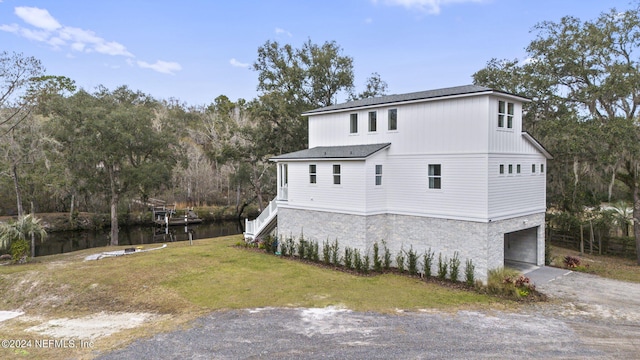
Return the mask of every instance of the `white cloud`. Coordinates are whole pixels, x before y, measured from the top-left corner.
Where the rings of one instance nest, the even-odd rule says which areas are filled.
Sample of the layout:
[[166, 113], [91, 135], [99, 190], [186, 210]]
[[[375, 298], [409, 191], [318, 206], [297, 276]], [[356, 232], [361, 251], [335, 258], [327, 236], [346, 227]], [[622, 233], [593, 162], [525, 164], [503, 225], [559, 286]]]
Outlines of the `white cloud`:
[[3, 31], [13, 33], [18, 33], [20, 29], [20, 27], [16, 24], [1, 24], [0, 27], [0, 31]]
[[27, 23], [31, 25], [45, 30], [52, 31], [57, 29], [61, 27], [60, 23], [56, 19], [52, 17], [46, 9], [42, 9], [34, 7], [15, 7], [15, 14]]
[[[47, 10], [34, 7], [15, 7], [15, 14], [27, 24], [33, 27], [22, 26], [15, 24], [0, 24], [0, 31], [10, 32], [33, 41], [46, 43], [56, 50], [67, 47], [73, 52], [82, 53], [96, 53], [114, 56], [122, 56], [127, 58], [127, 64], [153, 70], [165, 74], [172, 74], [183, 69], [179, 63], [158, 60], [154, 63], [149, 63], [142, 61], [135, 62], [131, 59], [136, 57], [122, 44], [115, 41], [109, 41], [97, 35], [94, 31], [60, 24]], [[66, 55], [70, 58], [75, 56], [71, 54]]]
[[446, 5], [458, 3], [480, 3], [488, 0], [372, 0], [373, 3], [377, 3], [380, 2], [386, 5], [391, 6], [402, 6], [408, 9], [413, 9], [425, 12], [436, 15], [439, 14], [441, 10], [441, 6]]
[[280, 28], [276, 28], [275, 31], [276, 34], [284, 34], [290, 37], [294, 36], [288, 31], [284, 29]]
[[169, 62], [158, 60], [154, 64], [150, 64], [146, 62], [142, 61], [137, 61], [137, 65], [142, 68], [147, 68], [162, 73], [169, 74], [173, 75], [177, 71], [183, 70], [182, 69], [181, 65], [175, 62]]
[[250, 66], [250, 64], [248, 63], [243, 63], [239, 61], [234, 58], [233, 58], [229, 61], [232, 66], [237, 67], [246, 68]]

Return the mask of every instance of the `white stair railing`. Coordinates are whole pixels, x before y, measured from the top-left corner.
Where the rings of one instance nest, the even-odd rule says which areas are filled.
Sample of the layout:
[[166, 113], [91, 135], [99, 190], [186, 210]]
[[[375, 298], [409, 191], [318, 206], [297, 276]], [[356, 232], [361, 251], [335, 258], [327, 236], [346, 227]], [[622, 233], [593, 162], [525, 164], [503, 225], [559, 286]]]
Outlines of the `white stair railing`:
[[275, 198], [268, 205], [261, 213], [256, 219], [252, 220], [245, 219], [245, 229], [244, 236], [246, 240], [252, 240], [262, 231], [264, 227], [270, 223], [277, 212], [277, 203]]

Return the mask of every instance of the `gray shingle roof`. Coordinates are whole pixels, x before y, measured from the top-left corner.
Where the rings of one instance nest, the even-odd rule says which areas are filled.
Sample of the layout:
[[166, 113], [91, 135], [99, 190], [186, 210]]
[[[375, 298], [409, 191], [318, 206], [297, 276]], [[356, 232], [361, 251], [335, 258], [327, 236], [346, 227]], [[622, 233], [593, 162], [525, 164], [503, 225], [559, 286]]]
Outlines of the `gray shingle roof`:
[[316, 147], [295, 152], [284, 154], [271, 158], [271, 160], [289, 160], [312, 159], [363, 159], [391, 145], [391, 143], [384, 143], [380, 144], [355, 145], [343, 146], [326, 146]]
[[303, 115], [309, 115], [317, 113], [354, 108], [369, 106], [418, 100], [468, 94], [488, 92], [492, 92], [515, 95], [481, 86], [471, 85], [461, 86], [423, 91], [403, 94], [380, 96], [382, 97], [368, 98], [319, 108], [305, 112]]

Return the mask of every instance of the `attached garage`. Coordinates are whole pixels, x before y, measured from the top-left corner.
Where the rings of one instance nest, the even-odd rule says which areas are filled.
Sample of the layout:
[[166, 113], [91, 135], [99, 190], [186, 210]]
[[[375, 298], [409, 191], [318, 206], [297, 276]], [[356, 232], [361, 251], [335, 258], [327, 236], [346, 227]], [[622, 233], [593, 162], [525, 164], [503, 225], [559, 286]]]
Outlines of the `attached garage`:
[[505, 262], [514, 262], [527, 263], [535, 265], [539, 262], [537, 257], [538, 251], [537, 247], [538, 241], [537, 237], [538, 227], [533, 227], [526, 229], [512, 232], [504, 234], [504, 258]]

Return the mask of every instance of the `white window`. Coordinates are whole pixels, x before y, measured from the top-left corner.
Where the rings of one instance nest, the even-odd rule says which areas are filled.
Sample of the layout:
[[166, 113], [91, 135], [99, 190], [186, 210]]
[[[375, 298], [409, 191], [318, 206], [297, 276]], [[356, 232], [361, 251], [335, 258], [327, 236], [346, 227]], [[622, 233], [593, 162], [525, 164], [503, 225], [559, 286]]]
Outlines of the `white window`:
[[334, 164], [333, 167], [333, 184], [335, 184], [337, 185], [341, 184], [341, 165]]
[[315, 164], [310, 164], [309, 167], [309, 180], [310, 184], [316, 184], [317, 179], [316, 166]]
[[508, 173], [511, 174], [513, 173], [513, 166], [514, 165], [510, 164], [508, 166]]
[[368, 113], [369, 127], [369, 132], [376, 132], [377, 128], [377, 113], [376, 111], [372, 111]]
[[544, 173], [544, 164], [540, 164], [540, 173]]
[[516, 166], [516, 173], [519, 174], [521, 173], [521, 166], [522, 165], [518, 164]]
[[391, 109], [389, 110], [388, 111], [388, 130], [397, 130], [397, 109]]
[[358, 131], [358, 117], [356, 113], [352, 114], [350, 114], [350, 133], [353, 134], [357, 133]]
[[504, 174], [504, 164], [500, 164], [499, 167], [499, 174]]
[[504, 101], [498, 101], [498, 128], [505, 128], [505, 119], [506, 121], [506, 127], [509, 129], [513, 128], [514, 107], [514, 103], [508, 103]]
[[532, 164], [532, 171], [531, 169], [532, 173], [534, 173], [536, 172], [536, 165], [534, 164]]
[[441, 164], [429, 164], [428, 167], [428, 171], [429, 189], [441, 189]]
[[375, 185], [378, 186], [382, 185], [382, 165], [375, 165]]

